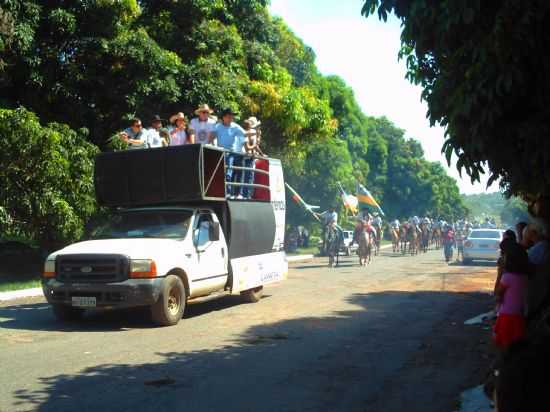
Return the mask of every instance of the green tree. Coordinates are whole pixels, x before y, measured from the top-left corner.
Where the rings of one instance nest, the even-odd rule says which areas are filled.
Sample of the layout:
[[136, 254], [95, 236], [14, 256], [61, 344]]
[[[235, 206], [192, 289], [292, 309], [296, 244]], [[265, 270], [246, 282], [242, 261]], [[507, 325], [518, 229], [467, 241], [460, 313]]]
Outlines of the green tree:
[[528, 211], [526, 202], [516, 197], [512, 197], [506, 201], [500, 213], [500, 218], [502, 223], [513, 227], [516, 223], [523, 221], [524, 222], [529, 222], [530, 216]]
[[548, 102], [550, 84], [545, 77], [550, 68], [550, 56], [546, 51], [550, 42], [550, 33], [547, 22], [550, 17], [550, 3], [543, 0], [528, 1], [506, 0], [496, 2], [473, 0], [458, 1], [392, 0], [365, 0], [362, 13], [366, 16], [376, 13], [384, 20], [393, 12], [402, 22], [402, 46], [400, 57], [406, 60], [409, 80], [423, 87], [422, 97], [428, 104], [428, 116], [432, 124], [438, 123], [447, 129], [444, 150], [449, 160], [453, 153], [458, 156], [457, 168], [466, 170], [473, 180], [478, 179], [486, 161], [492, 175], [491, 180], [501, 178], [502, 186], [511, 193], [533, 196], [550, 193], [550, 159], [547, 155], [550, 151], [550, 107]]
[[178, 56], [159, 47], [143, 28], [133, 26], [140, 11], [135, 0], [82, 2], [68, 2], [58, 1], [44, 2], [21, 0], [0, 2], [2, 9], [10, 13], [15, 21], [15, 38], [0, 56], [5, 63], [5, 70], [0, 73], [0, 96], [10, 96], [9, 100], [4, 102], [6, 107], [16, 107], [22, 105], [35, 112], [45, 121], [59, 121], [68, 124], [75, 129], [85, 126], [90, 129], [90, 139], [100, 145], [116, 129], [126, 125], [123, 120], [133, 116], [139, 111], [148, 115], [179, 99], [180, 90], [176, 82], [176, 75], [184, 68]]
[[93, 158], [98, 151], [95, 146], [86, 142], [85, 130], [76, 132], [61, 124], [52, 123], [43, 128], [35, 115], [23, 109], [13, 110], [0, 109], [0, 133], [2, 137], [3, 149], [0, 154], [0, 188], [0, 232], [24, 237], [35, 240], [44, 248], [49, 250], [76, 239], [81, 235], [84, 222], [94, 213], [96, 206], [93, 185]]

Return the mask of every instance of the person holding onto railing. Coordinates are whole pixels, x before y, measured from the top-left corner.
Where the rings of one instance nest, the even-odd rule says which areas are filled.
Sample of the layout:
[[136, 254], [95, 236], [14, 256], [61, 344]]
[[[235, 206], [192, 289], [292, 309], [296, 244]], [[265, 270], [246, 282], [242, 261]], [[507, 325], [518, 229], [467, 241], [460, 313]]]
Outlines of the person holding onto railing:
[[119, 138], [123, 141], [127, 143], [127, 149], [137, 149], [146, 148], [147, 132], [143, 128], [142, 121], [138, 118], [133, 118], [130, 122], [130, 127], [119, 133]]
[[230, 183], [240, 182], [241, 170], [232, 167], [242, 167], [243, 153], [244, 147], [246, 140], [246, 135], [244, 129], [234, 122], [235, 113], [229, 108], [225, 108], [221, 114], [221, 122], [217, 123], [215, 129], [215, 135], [217, 139], [217, 145], [231, 152], [225, 153], [226, 169], [226, 196], [231, 196], [242, 197], [242, 190], [243, 186], [235, 186]]
[[262, 123], [255, 117], [250, 117], [243, 122], [243, 126], [245, 133], [247, 137], [247, 141], [245, 145], [245, 149], [247, 153], [256, 155], [265, 156], [260, 147], [261, 133], [259, 127]]
[[[243, 160], [243, 166], [247, 168], [252, 169], [255, 167], [255, 156], [260, 155], [265, 156], [262, 152], [259, 146], [259, 130], [257, 129], [261, 123], [256, 117], [250, 117], [243, 122], [246, 139], [244, 146], [244, 150], [247, 155]], [[252, 184], [254, 181], [254, 171], [252, 170], [244, 170], [242, 182], [246, 184]], [[247, 199], [253, 197], [254, 189], [250, 186], [244, 186], [242, 191], [243, 197]]]

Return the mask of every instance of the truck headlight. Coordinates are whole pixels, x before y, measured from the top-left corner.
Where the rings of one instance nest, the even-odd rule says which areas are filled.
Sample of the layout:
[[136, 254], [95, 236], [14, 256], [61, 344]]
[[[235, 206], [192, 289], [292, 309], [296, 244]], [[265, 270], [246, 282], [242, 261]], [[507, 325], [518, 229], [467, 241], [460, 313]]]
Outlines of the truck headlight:
[[43, 273], [43, 278], [54, 278], [55, 276], [55, 259], [48, 259], [45, 261]]
[[156, 264], [154, 260], [146, 259], [141, 259], [137, 260], [131, 260], [130, 265], [130, 278], [151, 278], [157, 276], [157, 271]]

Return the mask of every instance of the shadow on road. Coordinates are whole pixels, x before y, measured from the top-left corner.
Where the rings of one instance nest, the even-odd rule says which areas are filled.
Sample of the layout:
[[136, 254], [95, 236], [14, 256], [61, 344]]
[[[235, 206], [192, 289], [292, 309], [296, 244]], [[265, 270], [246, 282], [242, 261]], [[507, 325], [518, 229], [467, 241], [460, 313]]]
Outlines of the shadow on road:
[[[128, 329], [144, 329], [157, 327], [151, 320], [150, 312], [148, 307], [102, 311], [89, 311], [80, 322], [61, 322], [56, 320], [49, 304], [45, 303], [35, 303], [0, 307], [0, 328], [19, 330], [75, 332], [116, 332]], [[224, 298], [199, 304], [192, 304], [188, 306], [184, 315], [184, 319], [200, 316], [213, 312], [244, 304], [239, 296], [228, 296]], [[271, 295], [264, 295], [262, 299], [267, 299]]]
[[[152, 346], [150, 352], [158, 361], [140, 364], [101, 364], [83, 369], [77, 374], [54, 374], [40, 378], [38, 391], [19, 390], [14, 394], [17, 401], [13, 410], [61, 411], [90, 410], [135, 411], [276, 411], [434, 411], [453, 410], [455, 397], [469, 382], [478, 378], [479, 366], [475, 361], [479, 355], [479, 329], [464, 327], [463, 321], [487, 309], [487, 295], [472, 293], [386, 291], [379, 293], [352, 294], [347, 300], [351, 308], [322, 317], [304, 317], [253, 326], [224, 346], [213, 350], [181, 351], [175, 346], [170, 353], [160, 353]], [[46, 323], [50, 322], [45, 305], [12, 308], [14, 320], [22, 323], [32, 313]], [[191, 316], [198, 316], [236, 303], [230, 299], [191, 308]], [[163, 329], [158, 329], [158, 338], [163, 339]], [[98, 318], [96, 322], [104, 322], [110, 318]], [[182, 328], [182, 340], [186, 331]], [[10, 315], [4, 311], [0, 316]]]

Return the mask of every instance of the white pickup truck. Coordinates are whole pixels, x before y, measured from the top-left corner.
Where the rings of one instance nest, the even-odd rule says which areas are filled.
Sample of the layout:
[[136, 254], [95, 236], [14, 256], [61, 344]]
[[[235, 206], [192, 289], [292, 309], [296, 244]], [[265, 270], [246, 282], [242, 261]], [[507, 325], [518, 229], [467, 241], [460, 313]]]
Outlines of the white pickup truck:
[[[195, 300], [205, 300], [230, 294], [240, 294], [247, 302], [257, 302], [261, 297], [263, 286], [285, 279], [288, 268], [284, 252], [285, 193], [281, 162], [275, 159], [257, 159], [254, 172], [253, 197], [247, 200], [229, 200], [225, 195], [224, 151], [199, 145], [100, 154], [96, 161], [95, 186], [99, 204], [110, 208], [108, 213], [89, 227], [86, 239], [51, 254], [45, 262], [42, 286], [46, 298], [59, 320], [77, 320], [90, 308], [113, 308], [150, 306], [153, 320], [160, 325], [174, 325], [181, 319], [187, 303]], [[149, 172], [143, 178], [142, 170], [161, 170], [154, 179]], [[174, 178], [173, 169], [183, 172]]]

